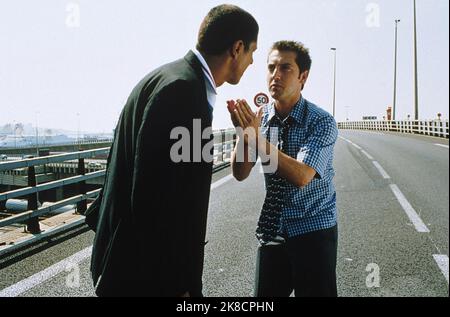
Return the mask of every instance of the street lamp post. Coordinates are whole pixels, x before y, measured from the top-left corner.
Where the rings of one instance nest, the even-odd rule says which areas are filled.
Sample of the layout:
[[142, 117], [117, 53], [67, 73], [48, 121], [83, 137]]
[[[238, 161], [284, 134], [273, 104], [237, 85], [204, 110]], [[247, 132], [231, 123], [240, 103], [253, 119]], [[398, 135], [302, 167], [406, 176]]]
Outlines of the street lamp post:
[[337, 49], [335, 48], [331, 48], [331, 52], [332, 50], [334, 53], [334, 74], [333, 91], [333, 117], [335, 118], [336, 99], [336, 61]]
[[417, 55], [417, 40], [416, 19], [416, 0], [413, 1], [414, 9], [414, 102], [415, 106], [414, 111], [415, 120], [419, 120], [418, 99], [418, 76]]
[[393, 109], [392, 118], [394, 122], [396, 119], [396, 92], [397, 72], [397, 33], [398, 23], [401, 21], [397, 19], [395, 21], [395, 44], [394, 63], [394, 84], [393, 103]]
[[14, 140], [14, 146], [15, 150], [17, 148], [16, 135], [16, 122], [14, 119], [13, 124]]
[[39, 154], [39, 142], [38, 125], [38, 116], [39, 112], [36, 112], [36, 155], [38, 158]]
[[79, 113], [75, 114], [77, 115], [77, 142], [78, 150], [80, 146], [79, 141], [79, 127], [80, 123], [79, 122], [79, 118], [80, 114]]

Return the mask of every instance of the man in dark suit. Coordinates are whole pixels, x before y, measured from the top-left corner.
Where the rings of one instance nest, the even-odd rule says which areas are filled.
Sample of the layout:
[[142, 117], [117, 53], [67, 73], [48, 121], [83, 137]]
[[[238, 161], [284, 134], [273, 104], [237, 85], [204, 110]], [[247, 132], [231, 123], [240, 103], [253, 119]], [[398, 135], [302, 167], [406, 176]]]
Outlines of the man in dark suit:
[[[201, 150], [210, 145], [209, 154], [212, 150], [211, 121], [217, 87], [224, 83], [237, 84], [246, 69], [253, 61], [253, 53], [256, 49], [258, 30], [258, 23], [249, 13], [236, 6], [222, 5], [212, 9], [201, 23], [196, 49], [189, 51], [184, 58], [159, 68], [148, 75], [134, 88], [121, 114], [108, 160], [108, 166], [103, 191], [96, 203], [87, 214], [87, 222], [96, 232], [91, 262], [91, 272], [97, 295], [102, 296], [202, 296], [202, 277], [206, 226], [212, 170], [212, 156], [198, 154], [192, 144], [201, 144]], [[176, 131], [188, 132], [189, 138], [179, 141]], [[179, 153], [179, 142], [189, 146], [187, 152]], [[181, 150], [186, 151], [184, 145]]]

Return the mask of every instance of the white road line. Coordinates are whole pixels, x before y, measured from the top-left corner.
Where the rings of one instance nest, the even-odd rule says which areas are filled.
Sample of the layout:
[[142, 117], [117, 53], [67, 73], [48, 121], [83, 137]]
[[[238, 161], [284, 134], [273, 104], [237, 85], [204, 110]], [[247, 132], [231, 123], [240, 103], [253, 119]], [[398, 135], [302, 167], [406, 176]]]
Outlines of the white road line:
[[449, 283], [449, 259], [447, 255], [433, 255], [433, 257], [441, 271], [446, 279], [447, 283]]
[[233, 175], [229, 174], [231, 175], [226, 176], [221, 179], [217, 181], [212, 184], [211, 185], [211, 190], [213, 190], [224, 184], [234, 178]]
[[365, 151], [366, 150], [361, 149], [361, 152], [370, 160], [374, 160], [374, 159], [370, 154]]
[[340, 136], [338, 137], [345, 141], [349, 143], [353, 143], [351, 141], [343, 137]]
[[437, 146], [443, 147], [448, 149], [450, 147], [448, 145], [438, 144], [434, 144]]
[[369, 160], [373, 160], [375, 159], [362, 148], [358, 145], [347, 139], [343, 137], [340, 136], [338, 137], [344, 140], [352, 145], [356, 148], [360, 150]]
[[384, 134], [379, 132], [369, 132], [370, 134], [381, 135], [379, 136], [384, 136]]
[[400, 190], [397, 185], [393, 184], [390, 184], [390, 187], [400, 204], [415, 227], [418, 232], [423, 232], [425, 233], [430, 232], [426, 225], [423, 222], [419, 216], [414, 209]]
[[[51, 266], [46, 269], [31, 276], [19, 282], [0, 291], [0, 297], [14, 297], [18, 296], [36, 286], [44, 282], [60, 273], [64, 271], [72, 265], [77, 264], [86, 259], [90, 257], [92, 252], [92, 246], [91, 246]], [[224, 184], [230, 180], [233, 179], [233, 175], [229, 175], [211, 184], [211, 190], [215, 189]]]
[[51, 266], [46, 269], [27, 278], [15, 284], [0, 291], [0, 297], [14, 297], [18, 296], [32, 288], [42, 283], [60, 273], [71, 267], [72, 265], [77, 264], [86, 259], [90, 257], [92, 252], [92, 246], [91, 246]]
[[374, 166], [376, 167], [384, 179], [390, 179], [390, 177], [387, 173], [377, 161], [373, 161]]

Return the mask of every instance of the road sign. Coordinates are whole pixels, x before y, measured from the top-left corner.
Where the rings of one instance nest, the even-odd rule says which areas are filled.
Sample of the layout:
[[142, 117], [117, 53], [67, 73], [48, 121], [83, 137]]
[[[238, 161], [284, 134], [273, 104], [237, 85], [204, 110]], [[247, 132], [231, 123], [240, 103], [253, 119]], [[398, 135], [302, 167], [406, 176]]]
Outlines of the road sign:
[[264, 93], [259, 93], [255, 96], [254, 100], [254, 104], [258, 107], [264, 106], [268, 104], [269, 102], [269, 97]]

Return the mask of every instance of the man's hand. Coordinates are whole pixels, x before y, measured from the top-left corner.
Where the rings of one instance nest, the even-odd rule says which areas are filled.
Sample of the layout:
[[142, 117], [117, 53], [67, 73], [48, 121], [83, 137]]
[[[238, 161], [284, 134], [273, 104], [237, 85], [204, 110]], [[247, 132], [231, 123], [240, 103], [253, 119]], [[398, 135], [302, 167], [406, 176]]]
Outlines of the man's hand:
[[239, 126], [239, 122], [235, 113], [236, 107], [236, 103], [234, 100], [230, 100], [228, 101], [227, 102], [227, 107], [229, 112], [231, 116], [232, 124], [233, 122], [234, 127], [238, 127]]
[[[237, 100], [237, 103], [233, 101], [227, 101], [228, 107], [229, 113], [230, 111], [232, 121], [235, 127], [240, 127], [243, 131], [249, 128], [253, 129], [254, 133], [253, 135], [257, 138], [263, 112], [262, 108], [259, 109], [257, 113], [253, 112], [248, 104], [245, 100]], [[244, 141], [247, 145], [249, 135], [245, 134]]]

